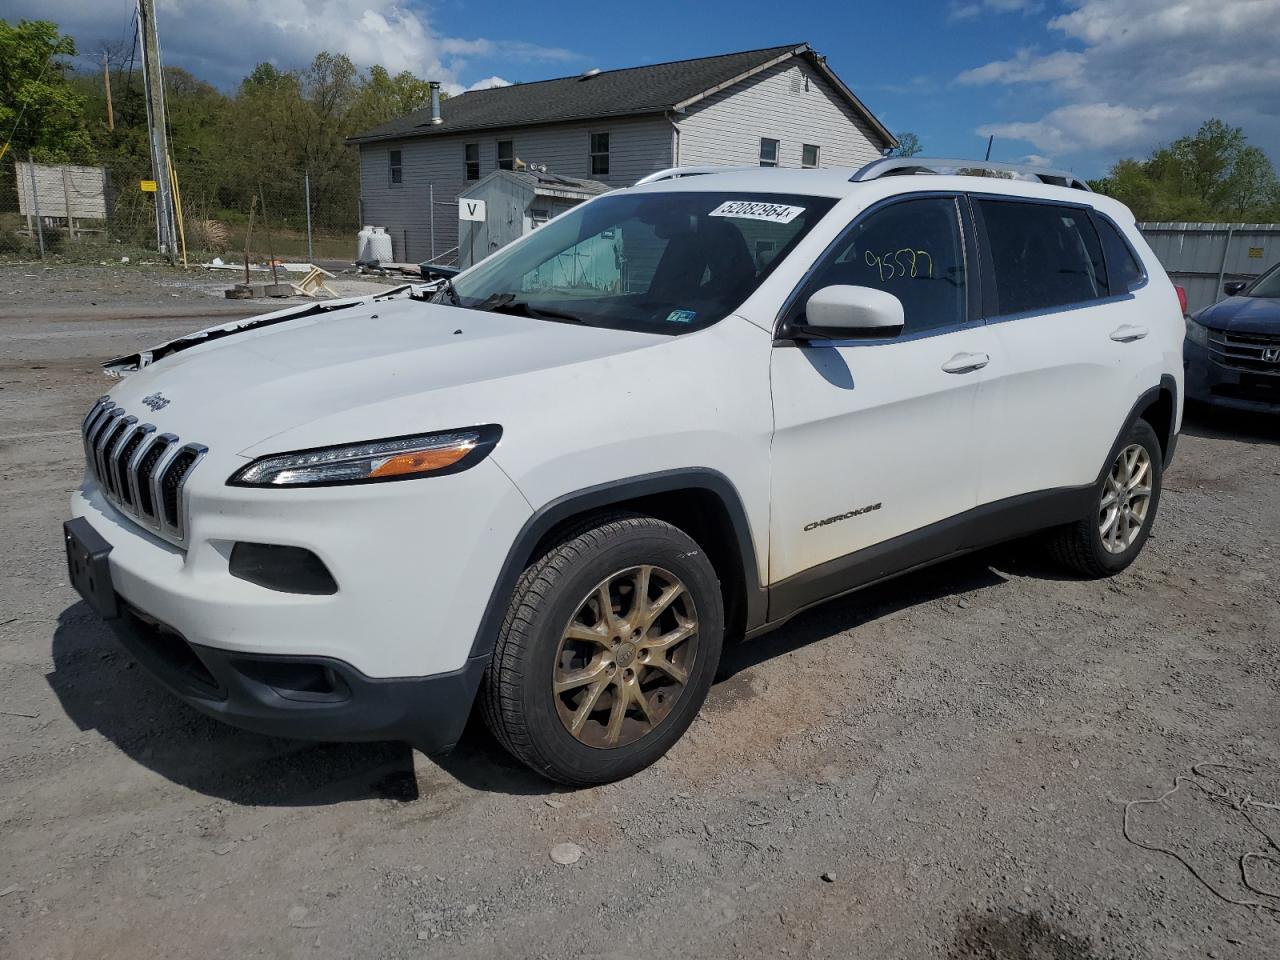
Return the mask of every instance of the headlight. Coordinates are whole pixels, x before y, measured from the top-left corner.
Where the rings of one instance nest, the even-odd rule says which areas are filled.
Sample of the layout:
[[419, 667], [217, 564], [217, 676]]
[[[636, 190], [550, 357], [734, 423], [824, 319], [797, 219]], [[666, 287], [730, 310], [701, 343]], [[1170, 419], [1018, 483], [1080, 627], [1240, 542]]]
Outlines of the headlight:
[[1208, 335], [1208, 328], [1189, 316], [1186, 320], [1186, 333], [1187, 337], [1191, 342], [1203, 347], [1207, 347], [1209, 342]]
[[325, 486], [369, 482], [381, 482], [455, 473], [468, 468], [486, 457], [501, 436], [501, 428], [495, 424], [446, 432], [401, 437], [263, 456], [236, 472], [228, 481], [229, 485], [262, 487]]

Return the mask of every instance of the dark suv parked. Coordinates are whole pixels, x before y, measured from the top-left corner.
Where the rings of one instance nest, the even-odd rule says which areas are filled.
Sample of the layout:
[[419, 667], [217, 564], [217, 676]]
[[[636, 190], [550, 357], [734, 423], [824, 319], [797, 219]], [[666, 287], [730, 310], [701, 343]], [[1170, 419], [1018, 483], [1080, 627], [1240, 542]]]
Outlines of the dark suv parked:
[[1232, 282], [1224, 285], [1225, 299], [1188, 318], [1184, 350], [1185, 386], [1187, 399], [1236, 408], [1280, 412], [1280, 263], [1252, 282]]

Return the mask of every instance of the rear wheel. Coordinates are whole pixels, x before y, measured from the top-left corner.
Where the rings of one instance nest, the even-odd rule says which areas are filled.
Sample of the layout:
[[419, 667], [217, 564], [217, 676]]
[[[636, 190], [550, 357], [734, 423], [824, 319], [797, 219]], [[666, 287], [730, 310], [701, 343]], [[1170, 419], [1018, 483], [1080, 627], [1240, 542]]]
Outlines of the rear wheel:
[[675, 527], [649, 516], [621, 515], [600, 519], [572, 532], [524, 572], [518, 584], [481, 689], [483, 716], [496, 737], [513, 755], [546, 776], [574, 786], [607, 782], [633, 774], [661, 757], [685, 731], [707, 695], [719, 658], [723, 632], [722, 600], [714, 570], [697, 543]]
[[1111, 463], [1095, 493], [1093, 510], [1080, 521], [1054, 532], [1050, 541], [1051, 550], [1060, 563], [1075, 572], [1091, 578], [1109, 576], [1124, 569], [1136, 559], [1147, 539], [1156, 515], [1162, 484], [1162, 452], [1156, 433], [1146, 421], [1140, 419], [1130, 429], [1113, 454]]

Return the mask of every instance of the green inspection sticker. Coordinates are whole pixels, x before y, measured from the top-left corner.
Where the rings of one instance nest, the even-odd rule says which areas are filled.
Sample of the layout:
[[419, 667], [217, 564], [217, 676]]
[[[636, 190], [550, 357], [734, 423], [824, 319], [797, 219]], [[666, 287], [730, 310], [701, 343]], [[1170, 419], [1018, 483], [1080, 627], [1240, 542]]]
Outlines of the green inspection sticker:
[[665, 320], [669, 323], [691, 323], [696, 316], [696, 311], [684, 309], [678, 309], [670, 312]]

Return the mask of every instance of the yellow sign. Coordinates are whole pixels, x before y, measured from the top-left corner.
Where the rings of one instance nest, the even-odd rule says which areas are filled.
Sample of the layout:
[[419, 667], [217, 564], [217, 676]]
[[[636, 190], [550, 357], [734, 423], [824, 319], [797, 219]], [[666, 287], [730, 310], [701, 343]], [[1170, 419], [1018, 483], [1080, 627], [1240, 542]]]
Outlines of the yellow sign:
[[155, 193], [157, 190], [157, 183], [153, 180], [140, 180], [140, 190], [143, 192], [148, 192]]
[[1248, 257], [1252, 259], [1263, 259], [1264, 255], [1264, 249], [1261, 247], [1248, 247]]

